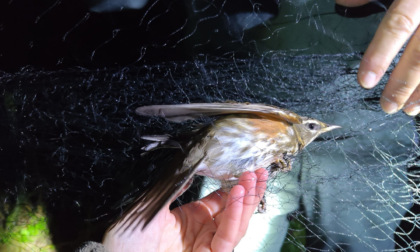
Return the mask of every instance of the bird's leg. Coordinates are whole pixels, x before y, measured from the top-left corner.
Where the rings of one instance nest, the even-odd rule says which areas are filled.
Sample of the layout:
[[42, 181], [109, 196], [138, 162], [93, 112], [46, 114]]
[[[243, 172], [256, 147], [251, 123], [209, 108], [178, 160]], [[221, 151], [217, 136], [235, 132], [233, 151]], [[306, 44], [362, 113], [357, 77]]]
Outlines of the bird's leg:
[[[291, 155], [287, 155], [287, 153], [283, 153], [280, 157], [275, 160], [272, 164], [267, 167], [268, 172], [272, 175], [274, 174], [275, 175], [278, 171], [287, 172], [291, 171], [292, 167], [292, 164], [293, 160]], [[264, 213], [266, 210], [266, 199], [265, 194], [264, 194], [259, 204], [257, 212], [260, 213]]]
[[262, 213], [266, 212], [266, 199], [265, 194], [264, 194], [258, 206], [258, 213]]
[[285, 172], [289, 172], [292, 168], [292, 156], [287, 154], [288, 153], [283, 153], [279, 155], [279, 157], [274, 160], [274, 161], [267, 169], [271, 174], [276, 173], [279, 171]]
[[277, 164], [281, 171], [283, 172], [287, 172], [291, 171], [292, 167], [293, 159], [292, 160], [293, 156], [292, 155], [288, 155], [286, 152], [280, 155], [282, 156], [277, 159]]

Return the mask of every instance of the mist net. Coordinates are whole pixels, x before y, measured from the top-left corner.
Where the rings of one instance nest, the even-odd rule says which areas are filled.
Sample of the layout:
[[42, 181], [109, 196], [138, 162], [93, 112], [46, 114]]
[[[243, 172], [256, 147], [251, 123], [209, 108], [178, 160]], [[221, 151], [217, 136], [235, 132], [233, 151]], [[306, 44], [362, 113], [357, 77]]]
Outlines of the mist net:
[[[105, 230], [151, 181], [156, 181], [167, 166], [170, 155], [144, 158], [141, 148], [148, 143], [140, 136], [154, 134], [177, 134], [191, 129], [196, 122], [177, 124], [160, 119], [140, 117], [134, 113], [135, 108], [142, 105], [232, 101], [270, 104], [341, 127], [311, 143], [296, 159], [291, 172], [283, 173], [270, 180], [267, 192], [267, 212], [253, 215], [247, 234], [234, 251], [414, 251], [419, 245], [419, 152], [416, 119], [401, 113], [386, 115], [380, 108], [379, 99], [384, 86], [400, 55], [395, 60], [380, 84], [372, 90], [360, 89], [356, 79], [358, 64], [383, 15], [374, 11], [365, 17], [351, 18], [338, 15], [334, 8], [334, 1], [203, 1], [44, 1], [38, 4], [15, 0], [3, 3], [1, 27], [0, 120], [0, 218], [3, 222], [0, 250], [8, 244], [25, 249], [44, 248], [60, 251], [73, 251], [85, 241], [100, 241]], [[49, 243], [23, 243], [12, 235], [15, 227], [31, 225], [31, 215], [45, 215]], [[179, 203], [198, 198], [217, 188], [215, 181], [199, 178]], [[18, 210], [26, 213], [11, 223], [10, 217]], [[372, 10], [387, 9], [385, 1], [381, 1]]]

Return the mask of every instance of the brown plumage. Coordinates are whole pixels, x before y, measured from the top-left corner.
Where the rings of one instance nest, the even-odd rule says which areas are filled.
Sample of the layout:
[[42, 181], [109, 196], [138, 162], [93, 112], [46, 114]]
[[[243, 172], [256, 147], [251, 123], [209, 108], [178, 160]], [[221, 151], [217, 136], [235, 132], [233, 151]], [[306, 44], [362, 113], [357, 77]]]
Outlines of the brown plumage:
[[260, 104], [238, 103], [198, 103], [196, 104], [164, 105], [155, 105], [136, 108], [136, 113], [143, 116], [160, 116], [169, 121], [180, 122], [205, 116], [219, 116], [213, 123], [203, 127], [193, 134], [187, 142], [177, 142], [167, 136], [147, 136], [143, 138], [154, 142], [144, 148], [151, 152], [154, 148], [176, 147], [181, 148], [186, 155], [183, 160], [179, 160], [177, 165], [167, 168], [164, 177], [160, 178], [158, 182], [145, 189], [129, 211], [120, 220], [122, 229], [134, 228], [138, 225], [146, 226], [163, 206], [174, 199], [179, 193], [184, 190], [195, 174], [211, 177], [222, 181], [222, 185], [228, 187], [236, 183], [237, 178], [245, 171], [254, 171], [259, 168], [264, 167], [268, 169], [275, 167], [281, 171], [290, 171], [294, 156], [318, 136], [323, 133], [339, 127], [340, 126], [328, 125], [315, 119], [300, 116], [291, 111], [272, 106]]

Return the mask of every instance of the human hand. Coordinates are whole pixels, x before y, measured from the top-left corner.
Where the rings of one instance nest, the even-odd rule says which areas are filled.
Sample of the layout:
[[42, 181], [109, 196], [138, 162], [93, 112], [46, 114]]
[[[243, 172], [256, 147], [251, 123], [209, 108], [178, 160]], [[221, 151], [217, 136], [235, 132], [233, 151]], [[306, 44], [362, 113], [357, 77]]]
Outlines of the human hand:
[[[361, 86], [368, 89], [373, 88], [379, 82], [395, 56], [403, 46], [408, 39], [409, 41], [399, 62], [393, 71], [383, 92], [380, 102], [384, 111], [388, 113], [394, 113], [402, 109], [409, 115], [414, 116], [420, 112], [420, 30], [419, 26], [420, 22], [420, 4], [419, 0], [395, 0], [387, 12], [379, 26], [375, 35], [365, 53], [361, 62], [358, 74], [358, 80]], [[369, 0], [337, 0], [336, 2], [345, 6], [357, 6], [369, 2]]]
[[265, 191], [268, 174], [266, 170], [262, 168], [254, 172], [246, 172], [241, 175], [238, 185], [234, 186], [228, 194], [219, 190], [212, 193], [203, 199], [182, 206], [169, 211], [169, 204], [164, 207], [146, 227], [142, 230], [141, 225], [132, 230], [120, 231], [118, 224], [106, 233], [103, 242], [105, 248], [109, 251], [225, 251], [231, 252], [245, 234], [247, 229], [250, 218], [258, 205]]

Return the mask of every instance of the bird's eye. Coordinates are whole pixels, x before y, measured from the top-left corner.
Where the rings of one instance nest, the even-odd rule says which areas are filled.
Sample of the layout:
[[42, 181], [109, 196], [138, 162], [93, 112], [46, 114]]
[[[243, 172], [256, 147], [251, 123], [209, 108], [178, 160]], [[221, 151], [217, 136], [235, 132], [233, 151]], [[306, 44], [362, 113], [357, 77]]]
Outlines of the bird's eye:
[[306, 124], [306, 125], [309, 130], [318, 130], [320, 129], [320, 125], [315, 123], [310, 123]]

